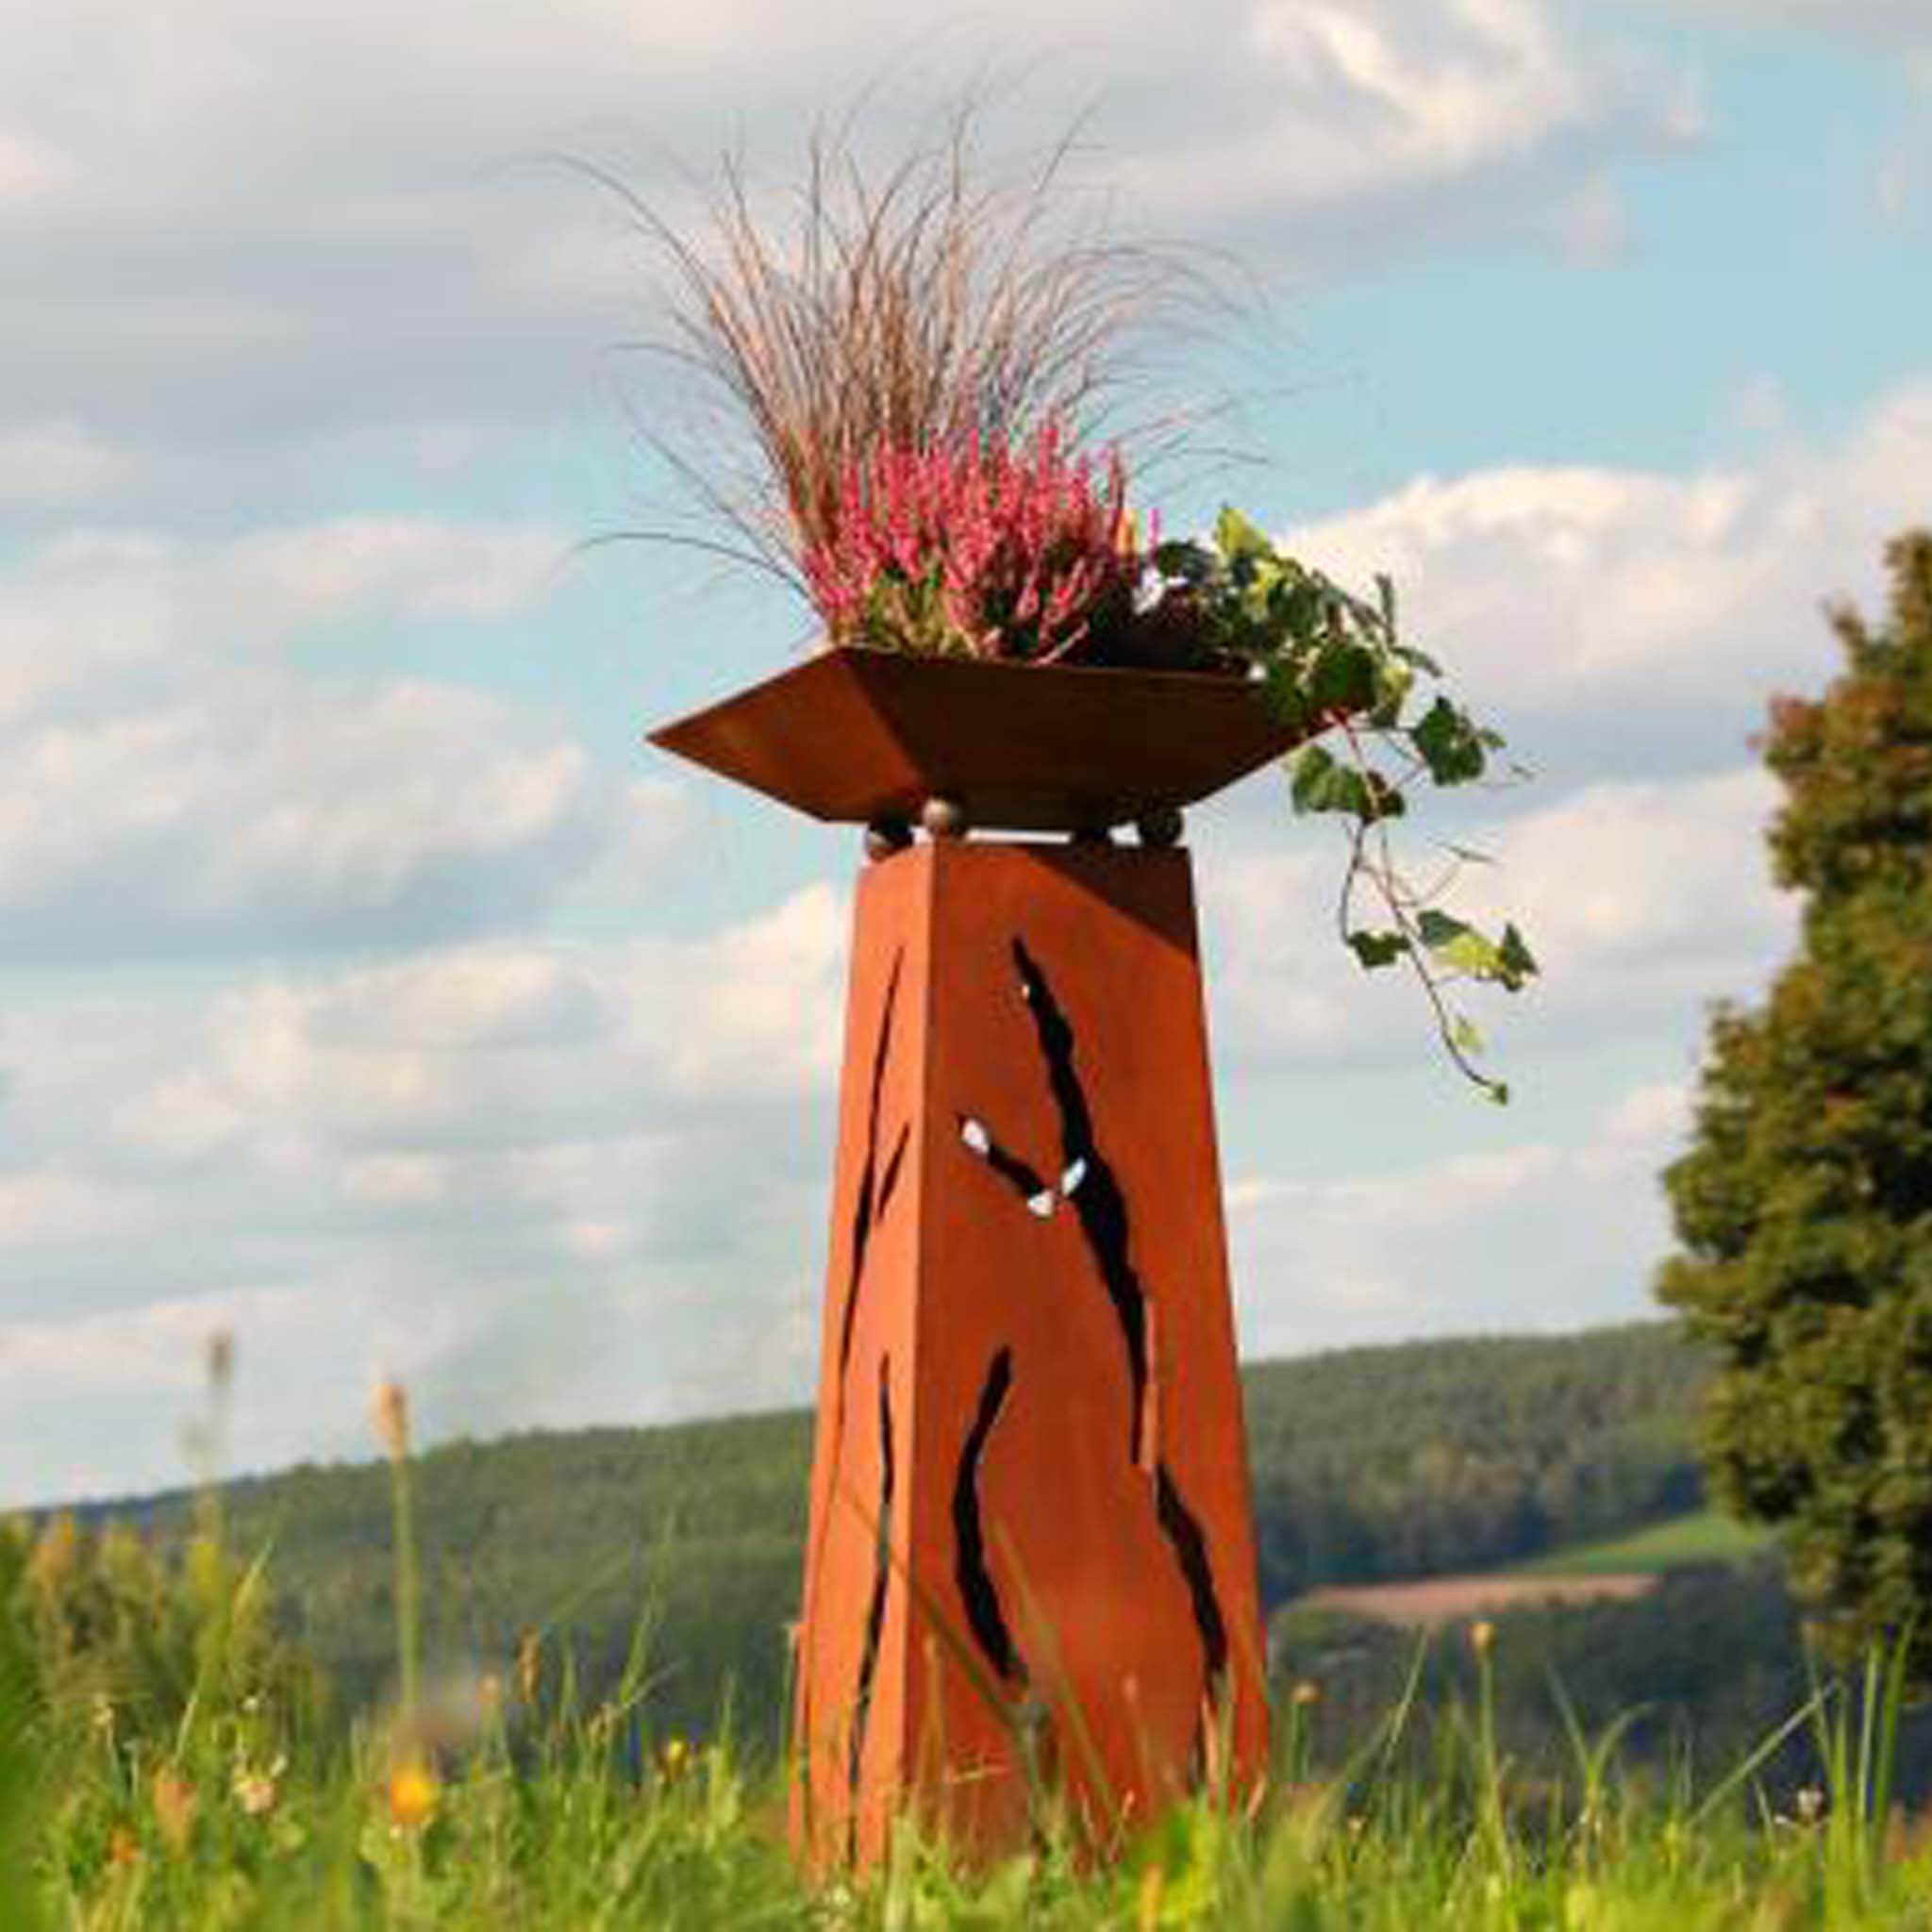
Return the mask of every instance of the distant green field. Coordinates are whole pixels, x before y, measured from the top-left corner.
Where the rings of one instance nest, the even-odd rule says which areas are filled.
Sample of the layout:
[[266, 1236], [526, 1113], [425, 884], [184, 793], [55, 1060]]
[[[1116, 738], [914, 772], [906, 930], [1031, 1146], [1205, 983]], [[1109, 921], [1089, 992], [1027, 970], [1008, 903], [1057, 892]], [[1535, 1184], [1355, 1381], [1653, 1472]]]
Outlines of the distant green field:
[[1512, 1569], [1508, 1574], [1526, 1575], [1587, 1575], [1615, 1573], [1659, 1574], [1696, 1563], [1735, 1562], [1753, 1557], [1771, 1546], [1768, 1535], [1709, 1509], [1674, 1518], [1622, 1538], [1562, 1548]]

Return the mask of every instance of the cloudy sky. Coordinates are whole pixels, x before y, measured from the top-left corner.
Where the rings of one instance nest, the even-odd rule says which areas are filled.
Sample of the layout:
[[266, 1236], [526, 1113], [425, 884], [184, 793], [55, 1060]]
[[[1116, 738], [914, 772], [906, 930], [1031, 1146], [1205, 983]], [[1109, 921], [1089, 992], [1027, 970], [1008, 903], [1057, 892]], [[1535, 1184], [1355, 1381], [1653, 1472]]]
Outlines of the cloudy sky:
[[1357, 973], [1324, 928], [1336, 853], [1262, 775], [1195, 819], [1241, 1336], [1254, 1355], [1458, 1330], [1572, 1327], [1641, 1313], [1666, 1232], [1654, 1175], [1680, 1141], [1707, 1004], [1760, 987], [1792, 931], [1760, 857], [1769, 793], [1745, 744], [1769, 693], [1829, 675], [1826, 596], [1876, 597], [1882, 540], [1932, 508], [1932, 8], [1910, 0], [1198, 0], [1184, 33], [1150, 0], [908, 8], [899, 0], [496, 0], [492, 3], [12, 0], [0, 38], [0, 1505], [175, 1482], [208, 1333], [238, 1338], [233, 1457], [248, 1468], [361, 1452], [370, 1380], [406, 1377], [432, 1432], [650, 1419], [797, 1399], [810, 1374], [853, 841], [696, 780], [639, 746], [644, 726], [782, 663], [808, 631], [797, 606], [659, 548], [589, 545], [661, 512], [670, 486], [639, 433], [688, 401], [623, 346], [654, 330], [653, 270], [611, 201], [558, 155], [605, 166], [671, 207], [724, 147], [781, 186], [809, 123], [875, 85], [885, 129], [972, 74], [997, 75], [994, 144], [1022, 153], [1088, 114], [1083, 179], [1112, 190], [1124, 229], [1229, 251], [1266, 300], [1170, 369], [1189, 393], [1238, 398], [1234, 466], [1175, 474], [1170, 527], [1238, 500], [1337, 574], [1397, 577], [1408, 623], [1538, 773], [1474, 814], [1548, 975], [1534, 996], [1485, 1014], [1515, 1103], [1487, 1108], [1433, 1054], [1414, 998]]

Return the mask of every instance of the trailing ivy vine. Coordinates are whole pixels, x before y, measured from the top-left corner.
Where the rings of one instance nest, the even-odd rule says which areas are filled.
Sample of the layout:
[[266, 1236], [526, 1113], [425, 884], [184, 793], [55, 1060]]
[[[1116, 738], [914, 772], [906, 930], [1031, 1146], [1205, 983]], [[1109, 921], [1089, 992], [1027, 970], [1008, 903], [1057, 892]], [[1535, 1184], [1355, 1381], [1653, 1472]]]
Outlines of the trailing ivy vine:
[[1150, 612], [1191, 632], [1206, 659], [1241, 666], [1264, 682], [1271, 708], [1304, 740], [1289, 758], [1290, 793], [1296, 812], [1336, 817], [1345, 831], [1349, 852], [1336, 908], [1341, 937], [1365, 971], [1408, 967], [1424, 991], [1443, 1045], [1458, 1069], [1494, 1101], [1507, 1101], [1507, 1086], [1474, 1063], [1484, 1042], [1472, 1021], [1452, 1004], [1458, 983], [1486, 982], [1517, 992], [1537, 974], [1537, 961], [1514, 923], [1492, 934], [1449, 910], [1442, 901], [1464, 864], [1484, 855], [1454, 845], [1444, 874], [1420, 884], [1399, 863], [1391, 827], [1408, 814], [1410, 793], [1422, 783], [1447, 790], [1522, 771], [1497, 762], [1506, 741], [1442, 690], [1441, 665], [1398, 636], [1393, 584], [1382, 575], [1370, 604], [1277, 548], [1250, 520], [1227, 507], [1217, 521], [1211, 542], [1172, 540], [1154, 548]]

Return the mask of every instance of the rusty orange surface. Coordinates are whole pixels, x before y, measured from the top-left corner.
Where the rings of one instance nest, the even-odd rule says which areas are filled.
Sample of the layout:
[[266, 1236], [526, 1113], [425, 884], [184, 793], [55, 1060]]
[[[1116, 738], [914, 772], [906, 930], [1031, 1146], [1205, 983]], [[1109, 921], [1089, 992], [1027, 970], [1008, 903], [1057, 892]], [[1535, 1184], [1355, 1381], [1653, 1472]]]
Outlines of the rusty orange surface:
[[1264, 1669], [1189, 859], [1182, 850], [941, 841], [915, 846], [866, 871], [858, 891], [797, 1685], [794, 1836], [814, 1865], [877, 1858], [896, 1807], [910, 1801], [988, 1851], [1024, 1841], [1028, 1767], [1069, 1792], [1098, 1841], [1207, 1776], [1240, 1790], [1258, 1774], [1266, 1747]]
[[911, 816], [935, 794], [958, 799], [975, 825], [1023, 830], [1069, 830], [1124, 822], [1152, 808], [1190, 806], [1287, 751], [1295, 739], [1270, 715], [1258, 685], [1242, 678], [1191, 673], [1015, 664], [846, 648], [829, 650], [651, 734], [651, 742], [823, 820], [858, 822]]

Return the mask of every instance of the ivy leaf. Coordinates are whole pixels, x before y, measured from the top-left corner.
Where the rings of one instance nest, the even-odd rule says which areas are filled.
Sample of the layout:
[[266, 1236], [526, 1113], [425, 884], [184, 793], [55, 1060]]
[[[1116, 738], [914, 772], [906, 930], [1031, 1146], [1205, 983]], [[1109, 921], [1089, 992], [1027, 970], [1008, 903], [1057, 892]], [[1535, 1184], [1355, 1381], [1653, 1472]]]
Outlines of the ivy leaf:
[[[1261, 700], [1297, 748], [1283, 760], [1296, 813], [1340, 815], [1350, 837], [1350, 882], [1364, 874], [1381, 891], [1390, 925], [1343, 931], [1344, 941], [1363, 971], [1384, 970], [1407, 958], [1418, 962], [1433, 988], [1437, 965], [1447, 977], [1476, 979], [1519, 991], [1540, 969], [1518, 928], [1506, 924], [1498, 938], [1434, 907], [1417, 910], [1423, 896], [1394, 868], [1379, 838], [1371, 851], [1363, 834], [1406, 813], [1424, 775], [1440, 788], [1510, 771], [1502, 739], [1444, 692], [1438, 660], [1399, 639], [1396, 588], [1387, 575], [1375, 575], [1371, 593], [1359, 597], [1277, 546], [1266, 531], [1230, 505], [1223, 508], [1208, 536], [1154, 545], [1153, 568], [1199, 625], [1207, 650], [1262, 684]], [[1460, 1015], [1441, 1014], [1443, 1042], [1491, 1100], [1507, 1100], [1507, 1089], [1469, 1066], [1483, 1045], [1475, 1026]], [[1451, 845], [1457, 859], [1489, 862], [1485, 855]], [[923, 604], [942, 602], [929, 585]]]
[[1263, 673], [1264, 694], [1270, 709], [1285, 727], [1297, 732], [1307, 731], [1316, 724], [1318, 713], [1309, 697], [1306, 685], [1295, 667], [1278, 658], [1272, 658], [1265, 661]]
[[1304, 747], [1291, 761], [1291, 799], [1299, 813], [1339, 813], [1371, 824], [1405, 814], [1406, 799], [1376, 773], [1341, 762], [1317, 744]]
[[1284, 572], [1271, 585], [1268, 615], [1283, 628], [1288, 640], [1297, 644], [1305, 643], [1314, 632], [1320, 616], [1320, 601], [1318, 590], [1304, 574]]
[[1346, 942], [1365, 970], [1373, 971], [1391, 965], [1410, 948], [1406, 935], [1394, 930], [1356, 929], [1345, 934]]
[[1302, 813], [1321, 812], [1346, 808], [1339, 801], [1341, 780], [1353, 775], [1321, 746], [1317, 744], [1306, 746], [1290, 760], [1291, 794], [1295, 811]]
[[1506, 924], [1499, 948], [1500, 976], [1503, 984], [1512, 991], [1518, 990], [1528, 978], [1538, 975], [1540, 967], [1514, 924]]
[[1403, 706], [1412, 688], [1415, 674], [1405, 665], [1384, 659], [1376, 664], [1377, 695], [1366, 721], [1372, 728], [1384, 731], [1392, 730], [1397, 726]]
[[1224, 506], [1215, 524], [1215, 542], [1224, 557], [1231, 563], [1244, 561], [1257, 563], [1274, 558], [1274, 548], [1266, 536], [1250, 521], [1230, 506]]
[[1421, 911], [1416, 924], [1424, 946], [1444, 965], [1479, 978], [1492, 978], [1500, 975], [1501, 955], [1496, 945], [1466, 923], [1433, 908]]
[[1205, 583], [1212, 576], [1215, 567], [1215, 558], [1206, 547], [1191, 540], [1171, 540], [1158, 545], [1153, 554], [1155, 568], [1161, 576], [1193, 585]]
[[1485, 733], [1478, 731], [1464, 711], [1440, 695], [1427, 712], [1407, 733], [1436, 783], [1448, 787], [1481, 776], [1486, 764]]
[[1318, 710], [1352, 714], [1372, 708], [1377, 698], [1376, 661], [1373, 653], [1360, 645], [1336, 644], [1324, 651], [1314, 666], [1309, 681], [1310, 697]]
[[1476, 978], [1495, 982], [1510, 991], [1519, 991], [1540, 969], [1515, 924], [1507, 924], [1500, 941], [1492, 941], [1461, 920], [1430, 908], [1418, 914], [1417, 931], [1431, 954], [1444, 965]]
[[1360, 815], [1370, 823], [1406, 816], [1407, 808], [1407, 798], [1402, 791], [1391, 784], [1379, 772], [1371, 769], [1366, 773], [1364, 782], [1369, 808]]

